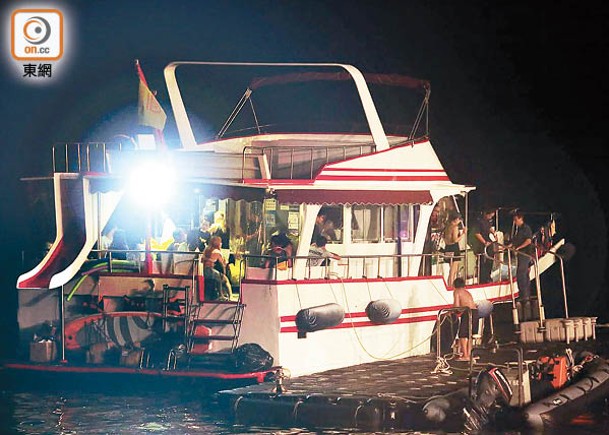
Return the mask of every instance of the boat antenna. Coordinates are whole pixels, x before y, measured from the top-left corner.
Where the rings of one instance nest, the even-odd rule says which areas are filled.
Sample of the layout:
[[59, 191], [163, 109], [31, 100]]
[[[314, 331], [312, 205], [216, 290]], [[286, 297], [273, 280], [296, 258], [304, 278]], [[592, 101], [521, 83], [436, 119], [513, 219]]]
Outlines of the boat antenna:
[[257, 127], [258, 133], [260, 133], [260, 129], [256, 115], [254, 109], [252, 101], [250, 99], [252, 92], [252, 88], [248, 87], [229, 116], [222, 127], [216, 135], [216, 139], [222, 138], [230, 126], [234, 121], [239, 114], [243, 107], [249, 100]]
[[425, 136], [429, 136], [429, 106], [430, 92], [430, 87], [427, 83], [424, 87], [425, 91], [425, 95], [422, 102], [417, 114], [410, 133], [409, 138], [414, 139], [424, 116], [425, 118]]

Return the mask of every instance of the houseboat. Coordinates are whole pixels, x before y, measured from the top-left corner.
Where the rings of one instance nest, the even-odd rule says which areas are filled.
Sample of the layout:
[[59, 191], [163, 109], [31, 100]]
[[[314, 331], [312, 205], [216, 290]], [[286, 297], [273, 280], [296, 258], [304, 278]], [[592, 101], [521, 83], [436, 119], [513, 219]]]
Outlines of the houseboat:
[[[287, 368], [293, 377], [380, 360], [389, 360], [430, 353], [438, 312], [453, 305], [448, 258], [439, 246], [441, 229], [450, 213], [469, 214], [467, 197], [476, 187], [453, 182], [433, 149], [427, 124], [430, 87], [427, 81], [397, 75], [365, 74], [349, 64], [264, 64], [197, 62], [174, 62], [165, 67], [164, 74], [180, 147], [151, 146], [147, 135], [105, 143], [58, 144], [54, 146], [52, 185], [55, 203], [56, 236], [41, 262], [18, 278], [18, 318], [23, 361], [4, 364], [5, 369], [50, 373], [76, 373], [154, 377], [238, 380], [259, 382], [278, 367]], [[365, 129], [317, 130], [309, 125], [298, 132], [262, 122], [266, 108], [284, 117], [292, 110], [298, 116], [313, 94], [288, 92], [322, 82], [331, 90], [343, 89], [353, 94], [331, 105], [364, 121]], [[508, 251], [496, 256], [491, 282], [479, 283], [478, 260], [463, 237], [460, 243], [458, 275], [464, 278], [475, 300], [508, 304], [518, 327], [517, 289]], [[382, 120], [374, 98], [389, 88], [389, 95], [403, 91], [417, 99], [412, 122], [394, 132]], [[555, 253], [565, 240], [555, 240], [532, 258], [531, 279], [537, 281], [538, 302], [535, 334], [543, 334], [544, 316], [539, 275], [560, 259]], [[215, 274], [205, 270], [204, 248], [215, 234], [225, 268], [220, 287]], [[217, 134], [202, 140], [210, 122], [196, 111], [203, 107], [231, 114]], [[275, 86], [282, 95], [295, 96], [288, 109], [276, 109], [274, 99], [266, 107], [256, 96]], [[241, 97], [224, 87], [208, 92], [207, 82], [237, 71], [236, 84], [246, 91]], [[325, 100], [318, 105], [318, 119], [334, 112]], [[253, 129], [237, 128], [244, 117], [252, 121]], [[232, 98], [239, 101], [231, 113], [227, 102]]]

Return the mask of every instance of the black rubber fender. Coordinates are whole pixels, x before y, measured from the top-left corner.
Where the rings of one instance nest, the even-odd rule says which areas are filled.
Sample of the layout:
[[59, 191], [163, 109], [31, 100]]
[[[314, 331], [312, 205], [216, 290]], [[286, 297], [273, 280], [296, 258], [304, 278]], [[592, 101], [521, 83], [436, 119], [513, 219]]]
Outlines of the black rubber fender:
[[317, 331], [337, 326], [343, 322], [345, 315], [344, 309], [341, 305], [334, 303], [328, 303], [328, 304], [302, 309], [297, 313], [295, 321], [299, 332], [304, 333]]
[[402, 310], [400, 302], [394, 299], [378, 299], [380, 300], [371, 301], [367, 306], [365, 311], [372, 323], [379, 324], [388, 324], [393, 322], [400, 317]]

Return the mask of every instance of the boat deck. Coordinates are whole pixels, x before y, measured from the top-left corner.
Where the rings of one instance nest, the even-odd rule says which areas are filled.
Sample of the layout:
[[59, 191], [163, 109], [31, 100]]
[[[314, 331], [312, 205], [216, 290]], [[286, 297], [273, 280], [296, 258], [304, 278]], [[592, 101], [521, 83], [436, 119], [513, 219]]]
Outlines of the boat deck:
[[[322, 394], [328, 397], [375, 397], [402, 398], [410, 400], [425, 400], [432, 396], [445, 394], [459, 388], [467, 386], [468, 364], [464, 362], [453, 362], [451, 369], [452, 374], [442, 373], [432, 373], [437, 364], [435, 355], [430, 354], [421, 356], [389, 361], [379, 361], [353, 367], [337, 369], [291, 379], [285, 379], [284, 384], [287, 390], [282, 396], [300, 396], [304, 397], [313, 394]], [[230, 395], [268, 396], [269, 392], [275, 387], [275, 383], [262, 383], [262, 384], [250, 386], [220, 393]]]
[[[462, 400], [469, 385], [470, 363], [447, 359], [447, 370], [437, 371], [438, 366], [435, 353], [389, 361], [380, 361], [283, 380], [284, 393], [276, 394], [277, 382], [270, 382], [217, 392], [218, 400], [221, 406], [237, 424], [249, 426], [282, 427], [302, 427], [314, 429], [352, 429], [372, 431], [399, 429], [404, 430], [436, 430], [434, 423], [427, 420], [423, 407], [431, 397], [455, 394], [455, 400]], [[523, 362], [532, 362], [542, 355], [564, 353], [565, 345], [546, 343], [536, 346], [511, 344], [501, 347], [495, 352], [480, 348], [474, 349], [473, 354], [480, 358], [472, 366], [473, 377], [490, 365], [499, 366], [510, 382], [518, 401], [518, 352], [522, 351]], [[575, 352], [579, 350], [598, 351], [598, 342], [589, 341], [570, 344], [570, 348]]]
[[[449, 371], [433, 373], [437, 365], [435, 354], [390, 361], [379, 361], [352, 367], [337, 369], [282, 381], [286, 391], [281, 394], [275, 393], [276, 383], [271, 382], [218, 392], [218, 398], [222, 409], [228, 410], [237, 424], [277, 427], [339, 428], [347, 429], [382, 430], [403, 428], [422, 429], [433, 427], [425, 420], [423, 405], [432, 397], [446, 394], [468, 387], [469, 363], [452, 361]], [[486, 364], [475, 364], [474, 373], [479, 369], [484, 368]]]

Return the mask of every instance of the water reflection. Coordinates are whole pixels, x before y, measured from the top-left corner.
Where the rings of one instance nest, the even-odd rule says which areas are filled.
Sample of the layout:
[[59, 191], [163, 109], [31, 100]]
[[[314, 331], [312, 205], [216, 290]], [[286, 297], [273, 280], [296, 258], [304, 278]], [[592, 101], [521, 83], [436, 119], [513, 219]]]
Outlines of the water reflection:
[[[190, 391], [186, 392], [140, 392], [133, 394], [66, 392], [21, 392], [3, 391], [0, 395], [0, 433], [37, 434], [178, 434], [257, 434], [261, 433], [282, 435], [323, 433], [328, 434], [348, 434], [354, 431], [333, 431], [315, 432], [299, 429], [287, 429], [283, 430], [235, 425], [228, 421], [209, 393], [202, 394]], [[603, 409], [595, 414], [587, 414], [576, 419], [573, 425], [556, 429], [553, 433], [560, 434], [565, 433], [576, 434], [609, 433], [609, 419]], [[422, 432], [400, 432], [404, 434], [418, 434]], [[509, 432], [516, 435], [521, 432]]]

